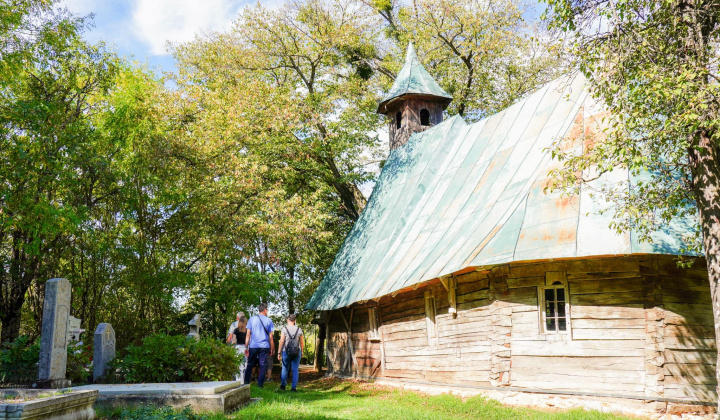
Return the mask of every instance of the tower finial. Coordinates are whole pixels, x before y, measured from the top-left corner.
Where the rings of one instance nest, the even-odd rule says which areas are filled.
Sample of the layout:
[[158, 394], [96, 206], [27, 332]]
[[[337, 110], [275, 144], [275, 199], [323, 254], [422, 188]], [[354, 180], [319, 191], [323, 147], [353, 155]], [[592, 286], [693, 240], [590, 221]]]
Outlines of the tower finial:
[[391, 150], [403, 145], [413, 133], [421, 131], [442, 122], [444, 110], [452, 100], [452, 96], [443, 90], [423, 66], [418, 58], [414, 45], [411, 41], [407, 47], [404, 63], [387, 95], [380, 103], [377, 112], [387, 115], [390, 119], [390, 146]]

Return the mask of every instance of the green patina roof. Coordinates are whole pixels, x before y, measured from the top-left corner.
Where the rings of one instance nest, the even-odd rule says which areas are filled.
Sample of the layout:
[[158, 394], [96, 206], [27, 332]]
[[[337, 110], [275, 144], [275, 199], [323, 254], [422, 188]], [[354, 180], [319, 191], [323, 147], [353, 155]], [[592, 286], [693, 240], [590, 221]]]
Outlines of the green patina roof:
[[397, 76], [389, 92], [379, 105], [379, 110], [390, 101], [394, 99], [408, 94], [427, 95], [442, 98], [450, 102], [453, 97], [443, 90], [423, 66], [418, 59], [414, 46], [411, 42], [408, 46], [404, 64]]
[[[586, 118], [599, 110], [585, 90], [586, 80], [579, 76], [573, 80], [563, 79], [552, 82], [537, 92], [499, 113], [470, 125], [457, 116], [425, 131], [412, 135], [407, 144], [391, 152], [365, 209], [349, 234], [325, 277], [308, 304], [307, 309], [327, 310], [382, 296], [413, 285], [457, 272], [468, 267], [484, 267], [516, 261], [641, 253], [680, 254], [682, 236], [692, 231], [692, 220], [675, 220], [653, 235], [653, 243], [639, 243], [634, 233], [618, 235], [609, 226], [613, 212], [601, 214], [597, 210], [610, 208], [610, 203], [598, 202], [585, 189], [577, 196], [567, 197], [557, 193], [544, 194], [549, 172], [556, 164], [547, 150], [555, 140], [566, 136], [578, 116]], [[599, 184], [634, 180], [626, 170], [616, 170], [593, 182]]]

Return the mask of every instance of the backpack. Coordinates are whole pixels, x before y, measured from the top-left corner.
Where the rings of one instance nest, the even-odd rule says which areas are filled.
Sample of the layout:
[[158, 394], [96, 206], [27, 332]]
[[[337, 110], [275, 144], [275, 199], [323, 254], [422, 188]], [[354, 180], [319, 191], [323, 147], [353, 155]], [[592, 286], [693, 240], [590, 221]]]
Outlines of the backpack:
[[299, 340], [296, 339], [300, 331], [299, 326], [297, 329], [294, 336], [290, 336], [289, 330], [286, 326], [286, 336], [285, 351], [288, 357], [292, 358], [297, 357], [300, 353], [300, 349]]

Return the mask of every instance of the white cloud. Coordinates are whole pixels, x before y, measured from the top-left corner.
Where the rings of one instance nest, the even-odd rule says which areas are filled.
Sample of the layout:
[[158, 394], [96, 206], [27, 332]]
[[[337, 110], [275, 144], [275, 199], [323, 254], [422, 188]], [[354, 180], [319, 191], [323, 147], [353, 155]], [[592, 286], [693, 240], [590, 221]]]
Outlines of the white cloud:
[[[164, 55], [168, 53], [166, 49], [166, 42], [186, 42], [192, 40], [197, 33], [207, 30], [216, 31], [228, 29], [242, 7], [247, 4], [247, 0], [131, 0], [131, 30], [134, 37], [148, 46], [151, 55]], [[71, 0], [81, 2], [86, 0]]]

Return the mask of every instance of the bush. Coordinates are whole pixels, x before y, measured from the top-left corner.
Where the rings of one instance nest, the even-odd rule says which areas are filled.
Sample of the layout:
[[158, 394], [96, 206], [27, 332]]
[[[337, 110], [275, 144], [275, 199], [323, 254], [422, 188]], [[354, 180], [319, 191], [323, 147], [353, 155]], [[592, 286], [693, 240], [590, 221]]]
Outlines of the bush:
[[67, 361], [67, 372], [66, 377], [76, 384], [88, 383], [90, 381], [91, 371], [90, 364], [92, 360], [92, 344], [82, 344], [76, 341], [71, 341], [67, 347], [68, 352]]
[[121, 380], [127, 383], [178, 382], [188, 382], [230, 380], [237, 370], [237, 366], [241, 363], [242, 357], [237, 354], [234, 348], [227, 346], [216, 340], [205, 338], [198, 340], [181, 336], [172, 336], [164, 334], [155, 334], [145, 338], [140, 346], [127, 346], [124, 357], [115, 359], [114, 366]]
[[[39, 340], [32, 341], [26, 336], [21, 336], [12, 342], [3, 343], [0, 349], [0, 378], [4, 382], [25, 382], [37, 380], [37, 375], [40, 347]], [[77, 342], [70, 342], [67, 348], [67, 378], [72, 380], [74, 384], [87, 383], [90, 377], [91, 345], [81, 345]]]
[[10, 383], [16, 382], [18, 383], [37, 380], [37, 366], [39, 358], [39, 343], [31, 341], [27, 336], [21, 336], [11, 342], [3, 343], [0, 349], [0, 381]]
[[111, 411], [102, 409], [98, 411], [101, 418], [131, 420], [207, 420], [208, 416], [201, 414], [195, 414], [188, 406], [183, 410], [178, 412], [168, 407], [154, 408], [146, 406], [142, 406], [137, 408], [116, 409]]

